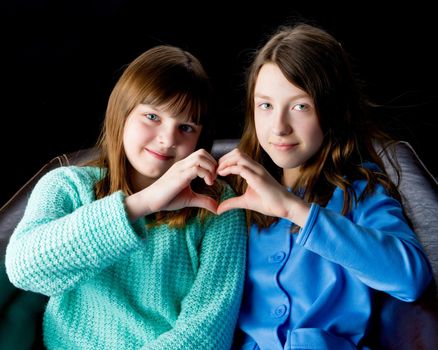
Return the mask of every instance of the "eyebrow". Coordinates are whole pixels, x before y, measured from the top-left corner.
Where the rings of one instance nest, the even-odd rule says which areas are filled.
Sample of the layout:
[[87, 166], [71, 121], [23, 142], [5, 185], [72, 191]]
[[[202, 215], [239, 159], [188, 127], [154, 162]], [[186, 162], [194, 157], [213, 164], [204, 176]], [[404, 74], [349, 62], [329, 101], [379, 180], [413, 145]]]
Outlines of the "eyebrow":
[[255, 93], [254, 96], [254, 98], [269, 99], [271, 99], [269, 96]]
[[163, 113], [163, 110], [151, 104], [145, 103], [140, 103], [138, 104], [144, 107], [142, 108], [147, 108], [155, 112], [161, 113], [162, 111]]
[[[173, 115], [173, 113], [171, 113], [171, 118], [178, 120], [183, 124], [189, 124], [193, 126], [202, 126], [201, 122], [198, 124], [189, 117], [187, 116], [177, 115]], [[152, 113], [156, 113], [160, 114], [162, 113], [166, 113], [170, 112], [168, 110], [164, 108], [160, 108], [151, 104], [144, 103], [140, 103], [140, 105], [147, 107]]]
[[[306, 94], [298, 94], [291, 97], [291, 100], [294, 100], [302, 98], [307, 98], [311, 99], [310, 95]], [[270, 96], [256, 93], [254, 94], [254, 98], [258, 98], [262, 99], [271, 100], [272, 98]]]

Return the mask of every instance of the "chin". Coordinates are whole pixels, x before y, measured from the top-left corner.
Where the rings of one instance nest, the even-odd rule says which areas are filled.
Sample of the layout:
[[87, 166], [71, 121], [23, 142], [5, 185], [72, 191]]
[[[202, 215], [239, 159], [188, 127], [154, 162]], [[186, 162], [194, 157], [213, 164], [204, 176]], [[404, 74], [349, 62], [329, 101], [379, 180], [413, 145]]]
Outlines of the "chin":
[[272, 158], [274, 157], [271, 157], [272, 161], [279, 167], [285, 169], [292, 169], [300, 166], [303, 163], [300, 161], [287, 159], [283, 159], [278, 157]]
[[147, 168], [143, 168], [141, 169], [137, 169], [138, 173], [142, 176], [148, 178], [156, 180], [157, 179], [163, 175], [167, 169], [166, 170], [160, 169], [153, 169]]

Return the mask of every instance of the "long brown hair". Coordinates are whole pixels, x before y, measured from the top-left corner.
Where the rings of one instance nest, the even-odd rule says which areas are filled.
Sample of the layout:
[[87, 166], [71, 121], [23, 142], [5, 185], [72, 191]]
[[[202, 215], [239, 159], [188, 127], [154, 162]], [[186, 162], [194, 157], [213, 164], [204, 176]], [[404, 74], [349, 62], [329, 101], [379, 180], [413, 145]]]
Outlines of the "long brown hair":
[[[255, 58], [248, 71], [247, 80], [247, 98], [245, 126], [239, 148], [261, 164], [281, 183], [282, 169], [275, 165], [266, 152], [262, 149], [256, 136], [254, 117], [254, 90], [258, 74], [262, 66], [267, 63], [275, 63], [290, 82], [305, 91], [313, 98], [320, 125], [324, 135], [324, 140], [318, 152], [301, 166], [301, 176], [292, 190], [304, 189], [304, 200], [325, 206], [331, 197], [335, 187], [340, 187], [344, 193], [344, 204], [342, 212], [344, 215], [352, 209], [353, 201], [361, 200], [371, 193], [379, 182], [395, 198], [400, 199], [399, 193], [385, 171], [382, 161], [373, 147], [373, 142], [379, 141], [386, 144], [390, 138], [372, 125], [367, 117], [369, 104], [361, 93], [352, 71], [349, 59], [341, 44], [327, 32], [315, 26], [303, 23], [291, 27], [281, 27], [256, 54]], [[278, 219], [269, 217], [256, 212], [248, 212], [249, 222], [255, 222], [261, 227], [267, 227]], [[352, 182], [357, 179], [367, 179], [367, 185], [359, 200], [353, 190]], [[244, 193], [248, 184], [240, 177], [234, 177], [233, 181], [238, 193]], [[377, 171], [361, 166], [365, 160], [373, 162], [382, 170]]]
[[[129, 195], [133, 193], [132, 185], [129, 180], [128, 171], [129, 164], [123, 146], [123, 130], [128, 115], [139, 103], [163, 106], [174, 114], [184, 116], [192, 122], [203, 126], [196, 148], [203, 148], [209, 151], [212, 145], [211, 129], [212, 117], [211, 105], [212, 99], [212, 89], [207, 74], [198, 59], [188, 52], [173, 46], [161, 45], [150, 49], [143, 53], [128, 65], [114, 87], [109, 98], [103, 128], [97, 144], [100, 156], [97, 160], [89, 164], [101, 168], [103, 177], [95, 186], [96, 198], [101, 198], [120, 190]], [[185, 208], [178, 211], [158, 213], [155, 220], [157, 224], [166, 223], [174, 227], [182, 227], [189, 218], [199, 214], [204, 218], [207, 212], [205, 209], [191, 208]], [[211, 187], [206, 186], [203, 182], [194, 180], [191, 185], [196, 192], [202, 192], [217, 198], [221, 190], [221, 186], [217, 184]]]

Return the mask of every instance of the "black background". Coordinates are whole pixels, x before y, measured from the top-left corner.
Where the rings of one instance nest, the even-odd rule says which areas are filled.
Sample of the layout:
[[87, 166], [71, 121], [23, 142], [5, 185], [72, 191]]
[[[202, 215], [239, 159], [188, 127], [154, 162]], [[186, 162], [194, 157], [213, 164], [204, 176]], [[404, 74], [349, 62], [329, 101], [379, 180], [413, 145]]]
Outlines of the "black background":
[[138, 1], [53, 1], [29, 0], [4, 2], [0, 5], [1, 21], [1, 129], [0, 140], [2, 181], [0, 196], [0, 206], [45, 163], [57, 155], [92, 146], [98, 136], [108, 97], [123, 67], [145, 50], [157, 44], [171, 44], [183, 47], [200, 58], [213, 81], [218, 101], [219, 123], [215, 134], [219, 138], [237, 138], [241, 133], [244, 71], [249, 61], [249, 53], [280, 24], [285, 24], [300, 16], [314, 21], [332, 33], [343, 45], [353, 58], [357, 74], [368, 84], [366, 91], [375, 102], [386, 105], [385, 122], [397, 137], [409, 140], [432, 173], [438, 177], [438, 168], [435, 156], [438, 127], [437, 117], [438, 87], [437, 18], [431, 4], [415, 2], [404, 5], [399, 3], [350, 1], [350, 6], [333, 2], [291, 1], [270, 1], [258, 4], [251, 2], [204, 2], [200, 4]]

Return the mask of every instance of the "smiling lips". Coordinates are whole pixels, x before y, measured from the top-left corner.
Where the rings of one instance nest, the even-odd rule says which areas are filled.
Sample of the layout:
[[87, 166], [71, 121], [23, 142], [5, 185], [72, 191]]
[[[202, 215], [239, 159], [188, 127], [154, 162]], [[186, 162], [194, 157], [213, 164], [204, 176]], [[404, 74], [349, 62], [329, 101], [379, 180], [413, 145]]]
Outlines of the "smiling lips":
[[274, 148], [280, 151], [286, 151], [290, 150], [294, 148], [299, 144], [297, 143], [271, 143]]
[[173, 158], [173, 156], [170, 156], [159, 153], [146, 148], [145, 149], [148, 153], [149, 154], [156, 158], [156, 159], [164, 161], [167, 161]]

